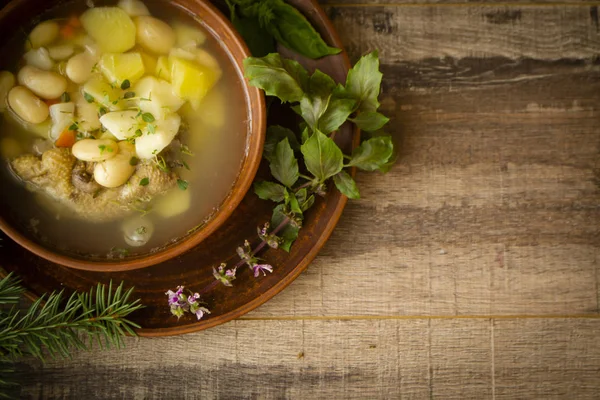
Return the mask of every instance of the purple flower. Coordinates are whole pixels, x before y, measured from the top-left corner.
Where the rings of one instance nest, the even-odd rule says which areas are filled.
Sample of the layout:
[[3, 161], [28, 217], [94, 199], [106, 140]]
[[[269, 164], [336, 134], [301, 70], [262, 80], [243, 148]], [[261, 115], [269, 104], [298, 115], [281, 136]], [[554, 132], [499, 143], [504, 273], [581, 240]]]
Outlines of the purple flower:
[[169, 301], [169, 305], [173, 305], [178, 304], [183, 293], [184, 288], [183, 286], [179, 286], [178, 285], [176, 293], [171, 290], [169, 290], [165, 293], [169, 298], [168, 303]]
[[252, 267], [252, 268], [254, 272], [254, 276], [255, 278], [259, 276], [259, 275], [261, 271], [265, 277], [267, 272], [273, 273], [273, 268], [271, 265], [267, 264], [257, 264]]
[[226, 264], [222, 263], [218, 268], [218, 270], [213, 267], [213, 275], [216, 280], [220, 282], [225, 286], [231, 287], [232, 286], [231, 282], [236, 279], [236, 269], [231, 269], [225, 270]]
[[199, 307], [195, 312], [195, 314], [197, 318], [197, 320], [199, 320], [206, 314], [210, 314], [210, 311], [207, 309], [203, 307]]
[[200, 295], [198, 293], [194, 293], [196, 294], [191, 295], [187, 298], [187, 302], [191, 305], [197, 303], [197, 299], [199, 299]]

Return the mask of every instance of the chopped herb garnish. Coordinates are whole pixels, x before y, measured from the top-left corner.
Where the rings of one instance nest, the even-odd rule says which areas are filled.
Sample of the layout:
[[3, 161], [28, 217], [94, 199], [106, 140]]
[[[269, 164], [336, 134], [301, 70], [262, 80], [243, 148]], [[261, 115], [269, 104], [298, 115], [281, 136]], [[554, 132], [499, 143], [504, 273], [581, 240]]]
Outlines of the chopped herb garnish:
[[101, 193], [102, 189], [97, 189], [93, 194], [93, 198], [95, 198]]
[[106, 152], [111, 153], [113, 152], [113, 148], [110, 146], [102, 145], [98, 145], [98, 147], [100, 150], [100, 154], [103, 154], [106, 150]]
[[156, 125], [150, 124], [147, 126], [149, 134], [155, 134], [156, 130]]
[[125, 93], [123, 97], [125, 98], [123, 99], [128, 99], [133, 98], [135, 97], [135, 93], [131, 91], [129, 91]]
[[85, 137], [85, 135], [83, 133], [79, 132], [77, 132], [76, 135], [76, 139], [79, 140], [84, 139]]
[[134, 156], [130, 158], [129, 164], [132, 166], [136, 166], [139, 162], [140, 160], [136, 157]]
[[130, 86], [130, 81], [127, 79], [125, 79], [121, 84], [120, 86], [122, 90], [126, 90], [126, 89], [130, 88], [131, 84]]
[[107, 109], [104, 107], [100, 107], [98, 113], [100, 117], [106, 114], [107, 113]]
[[69, 126], [68, 130], [73, 131], [77, 131], [78, 129], [78, 124], [75, 122], [74, 122]]
[[69, 93], [65, 92], [61, 95], [60, 101], [61, 100], [62, 103], [65, 103], [70, 102], [71, 99]]
[[191, 156], [194, 156], [193, 152], [191, 152], [191, 151], [187, 145], [183, 144], [181, 144], [180, 149], [181, 153], [184, 154]]
[[84, 91], [83, 96], [87, 103], [93, 103], [94, 101], [94, 97], [88, 93]]
[[142, 114], [142, 118], [145, 122], [150, 123], [154, 122], [155, 120], [154, 116], [150, 113], [147, 112]]
[[146, 177], [142, 179], [141, 179], [139, 183], [140, 186], [147, 186], [149, 183], [149, 179], [150, 178]]
[[189, 183], [186, 181], [178, 178], [177, 183], [180, 190], [187, 190]]
[[138, 234], [141, 235], [142, 235], [146, 233], [147, 232], [147, 228], [145, 226], [141, 226], [139, 227], [134, 231]]
[[116, 105], [119, 101], [119, 99], [117, 99], [111, 102], [113, 103], [111, 104]]
[[156, 150], [153, 150], [152, 155], [156, 155], [158, 153], [158, 149], [154, 149]]
[[92, 68], [91, 71], [93, 73], [99, 72], [98, 63], [95, 63]]
[[170, 168], [168, 167], [166, 162], [164, 158], [161, 156], [160, 156], [155, 159], [155, 160], [157, 167], [163, 172], [168, 173], [170, 172]]
[[184, 167], [188, 170], [190, 170], [190, 168], [188, 164], [183, 160], [181, 161]]

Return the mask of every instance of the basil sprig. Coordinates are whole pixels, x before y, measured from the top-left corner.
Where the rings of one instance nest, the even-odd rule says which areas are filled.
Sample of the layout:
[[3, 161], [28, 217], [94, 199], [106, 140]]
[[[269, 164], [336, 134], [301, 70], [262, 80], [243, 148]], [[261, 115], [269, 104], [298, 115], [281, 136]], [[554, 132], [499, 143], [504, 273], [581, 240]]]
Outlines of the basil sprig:
[[245, 40], [254, 56], [262, 57], [275, 51], [275, 41], [289, 49], [311, 59], [317, 59], [329, 55], [338, 54], [341, 50], [327, 45], [320, 35], [303, 15], [297, 9], [281, 0], [227, 0], [232, 23]]
[[[281, 248], [289, 250], [297, 236], [304, 217], [303, 213], [314, 204], [316, 195], [325, 196], [330, 179], [340, 192], [352, 199], [360, 198], [360, 194], [355, 181], [345, 169], [354, 167], [367, 171], [387, 172], [394, 162], [393, 155], [394, 149], [391, 137], [381, 130], [390, 120], [378, 111], [381, 77], [377, 52], [373, 52], [361, 58], [349, 72], [345, 85], [335, 83], [332, 78], [317, 69], [311, 76], [298, 62], [281, 58], [280, 54], [269, 54], [261, 58], [250, 57], [244, 61], [245, 75], [250, 84], [264, 90], [267, 95], [274, 96], [290, 106], [303, 119], [298, 132], [279, 126], [272, 126], [268, 128], [263, 156], [269, 163], [271, 173], [277, 182], [261, 181], [254, 184], [254, 191], [260, 198], [278, 203], [273, 212], [270, 224], [277, 226], [288, 217], [290, 222], [279, 235], [282, 241]], [[350, 155], [346, 155], [329, 135], [349, 120], [370, 134]]]

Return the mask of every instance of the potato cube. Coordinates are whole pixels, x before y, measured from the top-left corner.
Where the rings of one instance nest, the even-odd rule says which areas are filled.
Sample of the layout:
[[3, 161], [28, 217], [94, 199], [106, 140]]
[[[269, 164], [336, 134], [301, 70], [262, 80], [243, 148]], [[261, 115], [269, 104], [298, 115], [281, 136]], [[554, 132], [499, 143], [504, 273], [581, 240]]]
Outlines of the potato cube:
[[142, 57], [140, 53], [135, 53], [113, 54], [107, 53], [102, 56], [99, 65], [102, 72], [108, 81], [119, 87], [127, 79], [132, 84], [136, 82], [144, 75], [145, 69]]
[[171, 68], [171, 80], [175, 94], [185, 100], [188, 100], [193, 107], [197, 109], [200, 102], [208, 92], [220, 78], [221, 72], [217, 70], [184, 59], [172, 57], [170, 58]]
[[165, 81], [157, 79], [151, 76], [146, 76], [137, 83], [134, 88], [136, 95], [140, 98], [139, 102], [139, 106], [142, 111], [150, 113], [158, 120], [163, 119], [167, 114], [178, 111], [180, 107], [184, 104], [184, 100], [175, 95], [172, 85]]
[[81, 15], [80, 20], [85, 30], [96, 42], [104, 52], [111, 53], [122, 53], [134, 47], [136, 40], [136, 28], [131, 18], [123, 9], [116, 7], [95, 7], [87, 10]]

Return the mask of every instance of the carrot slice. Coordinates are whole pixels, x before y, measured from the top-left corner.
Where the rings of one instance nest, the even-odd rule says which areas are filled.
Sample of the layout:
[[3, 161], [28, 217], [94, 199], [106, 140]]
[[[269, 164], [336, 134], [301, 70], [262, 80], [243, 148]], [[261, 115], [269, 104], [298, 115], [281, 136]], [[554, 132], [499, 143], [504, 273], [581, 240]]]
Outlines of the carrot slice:
[[69, 148], [73, 146], [75, 144], [76, 140], [76, 131], [73, 131], [66, 128], [60, 135], [54, 144], [58, 147], [65, 147]]
[[60, 28], [60, 33], [61, 37], [65, 39], [69, 39], [73, 38], [75, 34], [75, 30], [73, 26], [69, 25], [64, 25], [64, 26]]
[[61, 99], [59, 98], [55, 99], [52, 99], [43, 101], [49, 106], [47, 107], [49, 107], [55, 104], [57, 104], [61, 102]]
[[74, 28], [78, 28], [81, 27], [81, 23], [79, 19], [76, 15], [72, 15], [68, 20], [67, 25], [68, 25]]

